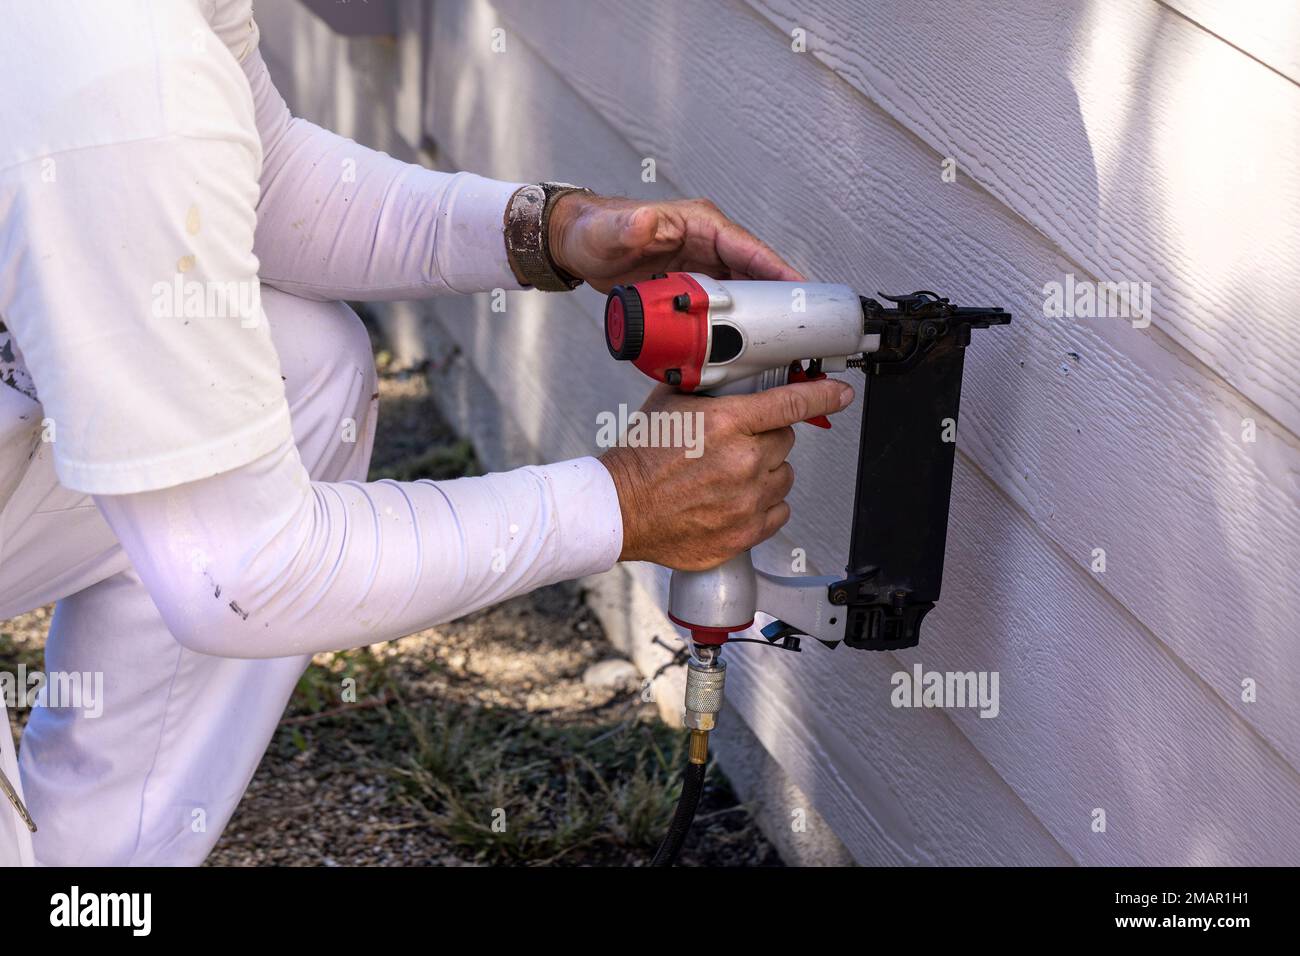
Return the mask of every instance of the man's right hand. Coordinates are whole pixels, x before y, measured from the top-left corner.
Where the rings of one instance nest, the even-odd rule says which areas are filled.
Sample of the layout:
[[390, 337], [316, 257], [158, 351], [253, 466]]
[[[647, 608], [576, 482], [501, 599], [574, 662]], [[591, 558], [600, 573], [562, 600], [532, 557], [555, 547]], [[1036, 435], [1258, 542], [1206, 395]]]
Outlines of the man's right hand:
[[773, 535], [789, 519], [790, 509], [784, 500], [793, 485], [794, 473], [786, 458], [795, 442], [794, 423], [839, 411], [852, 402], [853, 388], [835, 379], [782, 386], [753, 394], [712, 397], [684, 395], [666, 386], [656, 387], [643, 407], [642, 412], [703, 412], [704, 432], [703, 455], [687, 458], [682, 448], [615, 447], [600, 458], [614, 479], [623, 519], [623, 546], [620, 560], [645, 560], [680, 571], [711, 569]]

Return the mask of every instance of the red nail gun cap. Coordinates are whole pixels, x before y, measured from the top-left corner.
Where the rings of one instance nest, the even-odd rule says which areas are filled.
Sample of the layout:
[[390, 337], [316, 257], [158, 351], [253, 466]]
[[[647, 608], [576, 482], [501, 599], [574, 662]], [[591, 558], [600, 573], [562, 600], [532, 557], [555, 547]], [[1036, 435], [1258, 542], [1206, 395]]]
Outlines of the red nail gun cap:
[[681, 391], [692, 391], [699, 385], [701, 372], [706, 362], [709, 334], [709, 295], [689, 273], [678, 272], [661, 275], [633, 285], [617, 286], [608, 294], [605, 311], [605, 336], [610, 353], [616, 360], [631, 361], [651, 378], [677, 386]]
[[640, 296], [635, 286], [617, 286], [610, 292], [605, 308], [605, 331], [607, 347], [612, 357], [621, 361], [633, 361], [640, 355], [644, 334], [644, 314]]

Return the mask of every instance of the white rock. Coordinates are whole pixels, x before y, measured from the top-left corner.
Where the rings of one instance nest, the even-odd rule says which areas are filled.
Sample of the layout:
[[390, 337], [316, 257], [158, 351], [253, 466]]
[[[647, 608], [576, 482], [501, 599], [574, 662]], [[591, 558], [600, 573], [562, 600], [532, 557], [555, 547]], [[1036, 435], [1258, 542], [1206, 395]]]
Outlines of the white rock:
[[639, 687], [641, 683], [640, 673], [634, 664], [626, 659], [615, 658], [601, 661], [589, 666], [583, 674], [583, 683], [588, 686], [623, 691], [628, 691]]

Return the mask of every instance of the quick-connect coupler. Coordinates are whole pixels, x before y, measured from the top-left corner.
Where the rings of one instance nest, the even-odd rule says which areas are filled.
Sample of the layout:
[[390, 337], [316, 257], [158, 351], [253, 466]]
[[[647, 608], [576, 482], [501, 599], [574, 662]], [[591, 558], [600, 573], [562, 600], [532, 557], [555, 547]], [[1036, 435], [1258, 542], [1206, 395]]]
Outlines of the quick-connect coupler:
[[720, 646], [692, 642], [692, 655], [687, 664], [684, 723], [689, 730], [688, 763], [682, 776], [682, 788], [668, 832], [652, 860], [652, 866], [672, 866], [677, 859], [694, 816], [702, 793], [707, 772], [709, 732], [714, 729], [723, 701], [723, 688], [725, 677], [725, 664], [720, 657]]
[[708, 732], [715, 728], [717, 716], [723, 704], [726, 663], [715, 653], [704, 661], [693, 656], [688, 662], [685, 698], [685, 726], [692, 731]]

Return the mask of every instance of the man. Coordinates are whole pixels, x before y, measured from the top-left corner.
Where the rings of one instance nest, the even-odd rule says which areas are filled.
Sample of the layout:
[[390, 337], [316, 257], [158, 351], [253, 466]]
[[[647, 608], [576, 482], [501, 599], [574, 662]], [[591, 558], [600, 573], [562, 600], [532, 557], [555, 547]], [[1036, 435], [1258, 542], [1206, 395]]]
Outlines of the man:
[[[342, 299], [396, 299], [507, 288], [569, 289], [583, 279], [602, 289], [671, 268], [758, 279], [799, 279], [778, 256], [706, 201], [642, 204], [553, 185], [529, 186], [408, 166], [292, 117], [265, 72], [249, 0], [141, 0], [132, 4], [0, 2], [0, 131], [0, 619], [58, 601], [46, 648], [47, 672], [104, 674], [98, 717], [83, 708], [36, 707], [25, 730], [19, 768], [5, 732], [0, 768], [21, 793], [0, 804], [0, 861], [50, 864], [196, 864], [205, 857], [232, 813], [311, 654], [392, 639], [548, 583], [604, 570], [620, 559], [706, 569], [773, 534], [789, 517], [791, 423], [847, 405], [849, 387], [828, 381], [708, 401], [704, 460], [663, 449], [617, 449], [605, 455], [453, 482], [364, 483], [375, 421], [375, 382], [367, 336]], [[662, 390], [649, 400], [657, 409], [698, 404]], [[40, 827], [33, 841], [18, 811], [23, 800]]]

